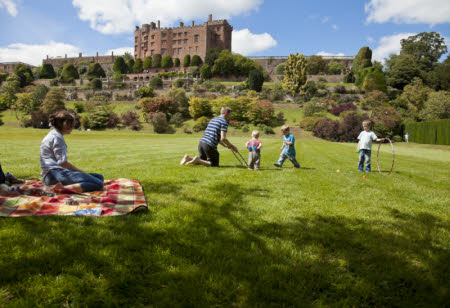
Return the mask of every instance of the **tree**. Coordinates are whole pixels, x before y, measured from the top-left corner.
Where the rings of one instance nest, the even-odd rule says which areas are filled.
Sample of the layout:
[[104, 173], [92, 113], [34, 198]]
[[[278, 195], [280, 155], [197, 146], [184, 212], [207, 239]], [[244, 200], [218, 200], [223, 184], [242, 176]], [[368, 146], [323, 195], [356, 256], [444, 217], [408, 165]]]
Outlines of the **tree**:
[[284, 75], [285, 67], [285, 63], [282, 63], [278, 65], [275, 69], [275, 74], [278, 75]]
[[417, 64], [414, 59], [411, 55], [391, 55], [390, 59], [386, 59], [386, 64], [387, 84], [392, 87], [401, 90], [413, 80], [413, 78], [420, 76], [421, 73]]
[[431, 89], [425, 86], [420, 78], [414, 78], [411, 83], [405, 86], [404, 90], [401, 96], [400, 95], [400, 100], [402, 100], [407, 104], [408, 108], [416, 114], [421, 111], [424, 105], [428, 98], [428, 94], [433, 91]]
[[42, 68], [41, 66], [40, 74], [39, 74], [41, 79], [52, 79], [56, 77], [56, 74], [52, 65], [47, 63], [48, 64], [43, 64]]
[[169, 97], [156, 97], [152, 98], [145, 98], [141, 100], [140, 101], [140, 105], [141, 105], [143, 109], [143, 113], [147, 115], [153, 113], [158, 112], [162, 112], [166, 115], [169, 120], [178, 111], [178, 107], [176, 103]]
[[128, 69], [128, 73], [134, 73], [134, 67], [135, 63], [134, 59], [128, 59], [126, 62], [127, 67]]
[[307, 68], [306, 59], [303, 54], [297, 54], [291, 54], [288, 59], [286, 63], [284, 79], [283, 84], [284, 89], [289, 92], [293, 95], [297, 94], [302, 86], [306, 83], [307, 75]]
[[351, 69], [354, 74], [356, 74], [361, 70], [365, 68], [373, 66], [371, 60], [372, 56], [372, 50], [368, 47], [362, 47], [359, 51], [352, 64], [352, 69]]
[[233, 54], [234, 62], [233, 74], [236, 76], [248, 76], [251, 70], [257, 69], [263, 72], [263, 70], [262, 66], [257, 67], [257, 64], [252, 60], [239, 54]]
[[161, 64], [162, 68], [169, 68], [173, 67], [173, 61], [171, 56], [169, 55], [165, 55], [162, 59]]
[[13, 74], [6, 79], [7, 83], [7, 84], [2, 86], [2, 91], [0, 97], [0, 111], [3, 110], [10, 108], [14, 103], [17, 99], [17, 95], [15, 95], [19, 92], [20, 86], [20, 79], [17, 75]]
[[225, 49], [226, 50], [222, 50], [219, 56], [215, 61], [215, 63], [212, 70], [213, 75], [221, 75], [219, 76], [227, 77], [233, 74], [234, 70], [234, 58], [231, 52], [230, 51]]
[[211, 67], [213, 67], [216, 59], [218, 58], [222, 50], [222, 48], [220, 47], [214, 47], [216, 48], [211, 48], [207, 50], [205, 58], [205, 64], [207, 64]]
[[191, 62], [191, 66], [201, 66], [202, 64], [202, 60], [199, 55], [196, 55], [192, 56]]
[[87, 79], [90, 81], [94, 79], [95, 78], [102, 78], [106, 77], [106, 75], [103, 69], [99, 63], [90, 63], [89, 66], [87, 73]]
[[249, 74], [249, 89], [252, 90], [259, 92], [261, 92], [263, 84], [264, 84], [264, 76], [262, 72], [258, 70], [254, 69]]
[[317, 74], [326, 72], [327, 68], [327, 63], [325, 59], [324, 60], [322, 56], [313, 55], [307, 58], [307, 66], [308, 74], [313, 75], [317, 75]]
[[258, 125], [262, 124], [265, 125], [270, 125], [274, 122], [275, 118], [275, 110], [273, 105], [270, 101], [266, 100], [264, 100], [253, 104], [250, 108], [249, 115], [249, 119], [253, 124]]
[[200, 68], [200, 74], [203, 80], [204, 79], [210, 79], [212, 76], [212, 71], [210, 65], [206, 64], [205, 64]]
[[65, 95], [64, 90], [63, 90], [59, 88], [53, 88], [47, 93], [45, 98], [42, 104], [42, 111], [47, 114], [49, 115], [56, 111], [60, 110], [65, 109], [65, 105], [63, 99], [64, 101]]
[[150, 97], [155, 97], [154, 91], [153, 91], [152, 87], [140, 87], [137, 92], [139, 97], [141, 98]]
[[187, 96], [186, 97], [186, 93], [183, 89], [177, 88], [179, 89], [173, 89], [169, 90], [165, 95], [173, 100], [177, 106], [177, 113], [181, 113], [181, 114], [184, 118], [188, 118], [190, 116], [189, 113], [189, 100]]
[[447, 47], [445, 44], [444, 38], [440, 36], [440, 34], [436, 32], [423, 32], [416, 35], [401, 40], [401, 55], [409, 55], [413, 57], [415, 61], [419, 66], [423, 70], [428, 71], [432, 70], [435, 64], [437, 63], [441, 56], [447, 52]]
[[163, 84], [162, 80], [161, 78], [157, 76], [153, 76], [150, 80], [150, 85], [153, 89], [157, 89], [162, 88]]
[[327, 66], [328, 72], [331, 74], [340, 74], [344, 69], [344, 67], [341, 62], [334, 60], [333, 60], [329, 62]]
[[183, 67], [189, 67], [190, 65], [191, 58], [189, 54], [188, 54], [184, 56], [183, 65]]
[[210, 117], [212, 116], [212, 112], [211, 105], [208, 100], [202, 98], [194, 97], [193, 98], [189, 100], [189, 111], [191, 116], [195, 119], [197, 119], [203, 116]]
[[49, 88], [44, 85], [39, 85], [33, 90], [32, 95], [32, 97], [31, 112], [29, 113], [39, 110], [45, 98], [45, 97], [49, 90]]
[[12, 104], [11, 109], [15, 111], [15, 115], [17, 120], [19, 120], [24, 116], [22, 115], [30, 114], [32, 111], [32, 93], [18, 93], [17, 96], [17, 100]]
[[147, 56], [144, 60], [143, 64], [143, 68], [146, 69], [151, 69], [152, 65], [152, 58], [151, 56]]
[[174, 61], [174, 67], [180, 67], [181, 63], [179, 58], [175, 58]]
[[14, 69], [14, 73], [20, 78], [20, 87], [24, 87], [30, 84], [34, 79], [33, 74], [30, 68], [30, 67], [27, 66], [22, 64], [18, 64]]
[[89, 84], [90, 87], [95, 90], [99, 90], [102, 89], [102, 81], [98, 78], [94, 78], [94, 80], [93, 78]]
[[423, 119], [429, 121], [431, 120], [446, 119], [450, 118], [450, 92], [446, 91], [439, 91], [437, 92], [430, 92], [422, 110], [421, 115]]
[[437, 68], [436, 69], [436, 74], [439, 81], [439, 88], [446, 91], [450, 91], [450, 55], [448, 55], [446, 59], [443, 63], [439, 64]]
[[[377, 90], [387, 93], [387, 87], [385, 77], [383, 72], [379, 69], [373, 69], [368, 73], [364, 79], [364, 81], [362, 87], [365, 92], [369, 92]], [[370, 68], [365, 68], [368, 69], [372, 69]]]
[[73, 64], [72, 63], [68, 63], [64, 65], [61, 75], [60, 80], [61, 78], [61, 82], [66, 83], [70, 83], [79, 78], [79, 75], [77, 70]]
[[117, 73], [126, 74], [128, 70], [128, 68], [123, 58], [123, 57], [120, 56], [115, 59], [113, 67], [113, 71]]
[[125, 62], [127, 62], [131, 59], [133, 59], [133, 57], [129, 52], [125, 52], [123, 56], [122, 56]]
[[154, 54], [152, 57], [152, 64], [153, 68], [160, 68], [161, 66], [161, 54]]
[[135, 61], [133, 68], [133, 71], [136, 73], [142, 73], [143, 71], [143, 63], [142, 59], [138, 58]]

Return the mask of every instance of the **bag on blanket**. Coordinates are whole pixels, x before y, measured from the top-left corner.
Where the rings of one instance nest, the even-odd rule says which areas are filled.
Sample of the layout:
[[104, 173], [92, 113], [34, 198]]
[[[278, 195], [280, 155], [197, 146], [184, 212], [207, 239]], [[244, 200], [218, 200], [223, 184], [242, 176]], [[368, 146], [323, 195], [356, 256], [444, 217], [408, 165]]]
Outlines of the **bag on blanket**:
[[4, 174], [2, 169], [0, 164], [0, 184], [4, 184], [5, 182], [5, 174]]

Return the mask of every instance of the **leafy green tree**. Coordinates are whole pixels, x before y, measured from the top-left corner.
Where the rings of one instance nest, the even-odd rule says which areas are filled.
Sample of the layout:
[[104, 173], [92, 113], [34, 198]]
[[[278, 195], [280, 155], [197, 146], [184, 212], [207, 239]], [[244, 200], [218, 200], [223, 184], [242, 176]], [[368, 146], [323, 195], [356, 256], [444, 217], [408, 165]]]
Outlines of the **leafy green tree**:
[[[322, 56], [313, 55], [307, 58], [307, 68], [308, 74], [312, 75], [316, 75], [320, 73], [325, 73], [327, 69], [327, 63], [325, 59], [324, 60]], [[283, 74], [278, 74], [280, 75], [284, 74], [282, 73]]]
[[422, 109], [424, 105], [428, 98], [429, 93], [433, 91], [424, 85], [420, 78], [414, 78], [411, 83], [405, 86], [404, 90], [400, 97], [400, 100], [403, 100], [407, 105], [410, 110], [416, 114], [418, 114]]
[[171, 56], [169, 55], [165, 55], [162, 59], [161, 64], [162, 68], [169, 68], [173, 67], [173, 61]]
[[257, 67], [256, 63], [252, 60], [239, 54], [233, 54], [234, 62], [233, 74], [236, 76], [248, 76], [251, 71], [255, 69], [259, 69], [262, 73], [263, 71], [262, 66]]
[[383, 72], [379, 69], [374, 69], [373, 67], [371, 68], [367, 68], [363, 70], [369, 70], [366, 76], [365, 75], [364, 81], [362, 87], [363, 89], [366, 93], [371, 92], [377, 90], [387, 93], [387, 87], [385, 77]]
[[191, 116], [195, 119], [197, 119], [203, 116], [211, 118], [210, 117], [212, 116], [212, 112], [211, 105], [209, 101], [205, 99], [196, 97], [193, 97], [193, 98], [189, 100], [189, 111]]
[[0, 72], [0, 82], [6, 81], [6, 80], [9, 75], [8, 73], [4, 73]]
[[143, 68], [146, 69], [151, 69], [152, 67], [152, 58], [151, 56], [147, 56], [144, 60], [143, 64]]
[[373, 66], [371, 60], [372, 56], [372, 50], [368, 47], [362, 47], [359, 51], [352, 64], [352, 71], [355, 75], [361, 70], [365, 68]]
[[218, 47], [214, 47], [216, 48], [211, 48], [207, 50], [205, 58], [205, 64], [207, 64], [211, 67], [213, 67], [216, 59], [218, 58], [222, 50], [222, 48]]
[[419, 68], [423, 70], [428, 71], [432, 70], [434, 66], [438, 61], [442, 55], [444, 55], [447, 51], [447, 47], [444, 38], [440, 36], [440, 34], [436, 32], [423, 32], [416, 35], [401, 40], [401, 55], [409, 55], [413, 57], [415, 61], [419, 66]]
[[89, 66], [87, 73], [87, 78], [90, 82], [91, 81], [95, 78], [102, 78], [106, 77], [106, 75], [103, 69], [99, 63], [90, 63]]
[[49, 115], [56, 111], [60, 110], [65, 109], [65, 106], [64, 101], [65, 95], [64, 90], [63, 90], [59, 88], [53, 88], [47, 93], [45, 98], [42, 104], [42, 111], [47, 114]]
[[285, 67], [285, 63], [280, 63], [275, 69], [275, 74], [278, 75], [284, 75]]
[[333, 60], [329, 62], [327, 66], [327, 69], [330, 74], [340, 74], [344, 69], [344, 67], [341, 62], [334, 60]]
[[102, 89], [102, 81], [98, 78], [94, 78], [94, 80], [93, 78], [89, 84], [90, 87], [95, 90], [99, 90]]
[[161, 66], [161, 61], [162, 59], [161, 54], [154, 54], [152, 57], [152, 64], [153, 68], [160, 68]]
[[174, 67], [180, 67], [181, 63], [179, 58], [175, 58], [174, 61]]
[[163, 84], [162, 80], [161, 78], [157, 76], [153, 76], [150, 80], [150, 86], [154, 89], [158, 89], [162, 88]]
[[257, 92], [261, 92], [263, 84], [264, 84], [264, 76], [262, 72], [258, 70], [254, 69], [249, 74], [249, 89]]
[[134, 59], [128, 59], [126, 62], [127, 67], [128, 69], [128, 73], [134, 73], [134, 67], [135, 63]]
[[450, 55], [448, 55], [446, 59], [443, 63], [439, 64], [437, 68], [436, 69], [436, 73], [437, 77], [440, 82], [439, 88], [446, 91], [450, 91]]
[[10, 74], [6, 80], [7, 84], [2, 86], [2, 91], [0, 95], [0, 111], [3, 110], [10, 108], [14, 104], [17, 99], [17, 95], [15, 95], [19, 92], [20, 86], [20, 77], [14, 74]]
[[137, 92], [139, 97], [141, 98], [150, 97], [155, 97], [155, 94], [152, 88], [153, 87], [140, 87]]
[[256, 103], [251, 106], [249, 112], [249, 119], [253, 124], [258, 125], [270, 125], [274, 122], [275, 118], [275, 110], [273, 105], [270, 101], [266, 100], [262, 100], [262, 101]]
[[202, 78], [206, 80], [212, 78], [212, 71], [210, 65], [206, 64], [204, 64], [200, 69], [200, 74]]
[[193, 55], [191, 61], [191, 66], [201, 66], [202, 64], [202, 59], [197, 55]]
[[185, 118], [189, 118], [190, 117], [189, 110], [189, 99], [186, 95], [186, 93], [183, 89], [179, 88], [175, 89], [173, 89], [169, 90], [166, 94], [166, 98], [167, 97], [171, 98], [173, 102], [177, 105], [177, 112], [182, 114], [181, 115]]
[[31, 112], [35, 111], [33, 110], [32, 101], [32, 93], [18, 93], [17, 96], [17, 100], [12, 104], [11, 108], [15, 113], [16, 119], [19, 120], [25, 115], [31, 114]]
[[189, 54], [188, 54], [184, 56], [183, 65], [183, 67], [188, 67], [190, 66], [191, 58]]
[[29, 113], [39, 110], [44, 100], [47, 93], [48, 93], [49, 89], [47, 86], [43, 85], [39, 85], [33, 90], [32, 95], [31, 112]]
[[142, 59], [138, 58], [135, 61], [133, 68], [133, 71], [136, 73], [142, 73], [143, 71], [143, 63]]
[[20, 78], [20, 87], [24, 87], [30, 84], [34, 79], [33, 74], [30, 68], [30, 67], [27, 66], [22, 64], [18, 64], [14, 69], [15, 74]]
[[120, 56], [116, 58], [113, 67], [113, 71], [117, 73], [126, 74], [128, 70], [128, 68], [123, 58], [123, 57]]
[[291, 54], [288, 59], [286, 63], [284, 79], [283, 84], [283, 88], [287, 91], [294, 95], [299, 93], [301, 87], [306, 83], [307, 75], [307, 64], [305, 55], [296, 53], [298, 54]]
[[77, 70], [73, 64], [72, 63], [68, 63], [64, 65], [61, 75], [60, 80], [61, 78], [61, 82], [66, 83], [70, 83], [79, 78], [79, 75]]
[[446, 119], [450, 118], [450, 92], [446, 91], [440, 91], [436, 92], [429, 92], [428, 97], [421, 112], [422, 119], [429, 121], [431, 120]]
[[419, 67], [414, 59], [411, 55], [391, 55], [390, 59], [386, 59], [386, 64], [387, 84], [392, 87], [401, 90], [413, 80], [413, 78], [420, 76], [421, 74]]
[[41, 68], [40, 74], [39, 74], [41, 79], [52, 79], [56, 77], [56, 74], [52, 65], [47, 63], [48, 64], [43, 64], [43, 66]]
[[219, 75], [224, 77], [228, 77], [234, 73], [234, 58], [231, 52], [230, 51], [225, 49], [226, 50], [222, 50], [219, 56], [215, 61], [215, 63], [212, 70], [213, 75]]
[[133, 59], [133, 55], [132, 57], [131, 53], [127, 52], [125, 52], [123, 56], [122, 56], [125, 62], [127, 62], [131, 59]]

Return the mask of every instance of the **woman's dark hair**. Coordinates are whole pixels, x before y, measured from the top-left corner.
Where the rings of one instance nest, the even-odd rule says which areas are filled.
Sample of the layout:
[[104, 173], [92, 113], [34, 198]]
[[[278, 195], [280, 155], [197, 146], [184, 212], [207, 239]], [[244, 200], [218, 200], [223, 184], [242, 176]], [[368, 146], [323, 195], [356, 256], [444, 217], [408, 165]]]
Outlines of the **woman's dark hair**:
[[60, 110], [50, 115], [49, 120], [52, 126], [58, 130], [58, 131], [62, 131], [64, 127], [65, 122], [73, 128], [75, 120], [73, 113], [70, 112], [66, 110]]

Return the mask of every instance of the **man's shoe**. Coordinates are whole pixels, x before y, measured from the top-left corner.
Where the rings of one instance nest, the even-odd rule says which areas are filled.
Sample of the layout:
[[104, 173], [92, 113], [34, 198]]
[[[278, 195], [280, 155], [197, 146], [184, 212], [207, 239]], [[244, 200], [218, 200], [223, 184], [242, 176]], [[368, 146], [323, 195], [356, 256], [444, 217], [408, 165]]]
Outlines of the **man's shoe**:
[[279, 168], [283, 167], [279, 164], [277, 163], [274, 163], [274, 166]]

